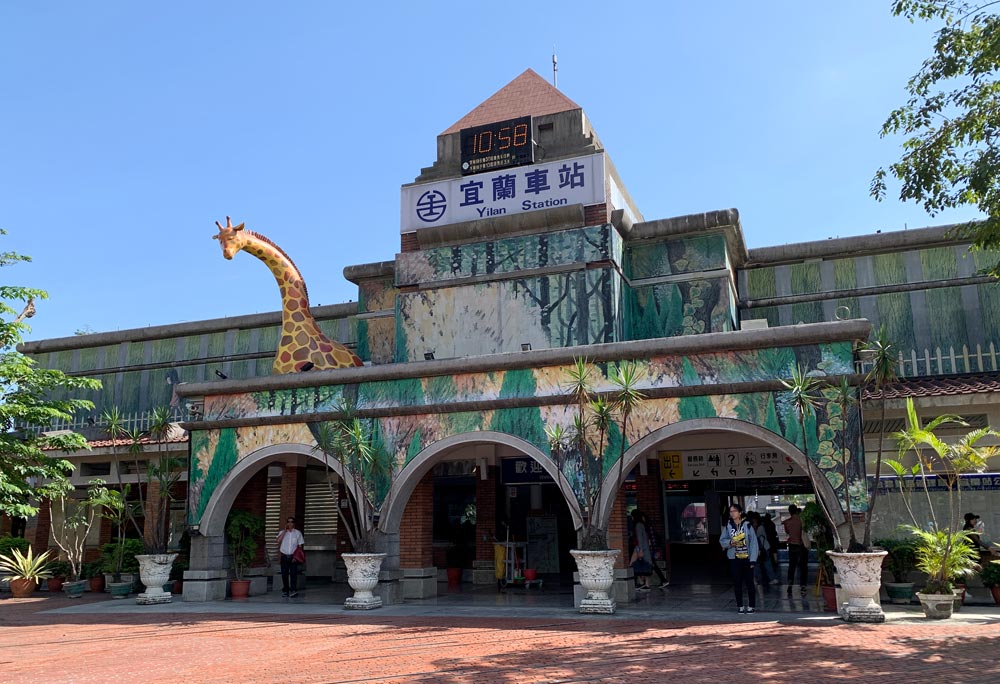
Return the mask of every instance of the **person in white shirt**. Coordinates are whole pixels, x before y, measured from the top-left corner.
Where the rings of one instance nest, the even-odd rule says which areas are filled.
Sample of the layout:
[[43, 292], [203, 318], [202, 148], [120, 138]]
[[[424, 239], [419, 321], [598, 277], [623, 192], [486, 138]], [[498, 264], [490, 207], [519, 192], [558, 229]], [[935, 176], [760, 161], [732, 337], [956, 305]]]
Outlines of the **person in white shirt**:
[[289, 517], [286, 522], [286, 526], [276, 535], [279, 546], [282, 581], [282, 597], [297, 597], [298, 564], [293, 558], [296, 550], [304, 545], [304, 539], [302, 533], [295, 528], [295, 517]]

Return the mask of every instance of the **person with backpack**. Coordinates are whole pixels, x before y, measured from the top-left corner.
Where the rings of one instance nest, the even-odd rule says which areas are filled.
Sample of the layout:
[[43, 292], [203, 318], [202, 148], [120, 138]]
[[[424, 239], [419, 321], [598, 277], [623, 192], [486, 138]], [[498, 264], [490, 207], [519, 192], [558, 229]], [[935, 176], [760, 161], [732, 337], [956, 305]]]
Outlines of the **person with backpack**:
[[669, 581], [660, 567], [657, 562], [661, 549], [658, 537], [655, 532], [654, 526], [650, 524], [648, 516], [643, 512], [638, 512], [647, 535], [651, 556], [650, 560], [652, 572], [658, 576], [660, 583], [657, 588], [662, 590], [669, 585]]
[[748, 512], [747, 518], [751, 525], [757, 538], [759, 554], [758, 561], [756, 564], [755, 577], [758, 583], [764, 587], [768, 587], [774, 578], [774, 572], [769, 560], [770, 544], [768, 540], [766, 530], [763, 524], [762, 516], [755, 512]]
[[[739, 614], [754, 613], [756, 606], [756, 592], [754, 574], [759, 551], [756, 533], [744, 516], [743, 507], [734, 501], [729, 507], [730, 519], [723, 528], [720, 539], [720, 545], [725, 549], [734, 583], [734, 592]], [[748, 596], [748, 606], [744, 607], [743, 590], [745, 586]]]

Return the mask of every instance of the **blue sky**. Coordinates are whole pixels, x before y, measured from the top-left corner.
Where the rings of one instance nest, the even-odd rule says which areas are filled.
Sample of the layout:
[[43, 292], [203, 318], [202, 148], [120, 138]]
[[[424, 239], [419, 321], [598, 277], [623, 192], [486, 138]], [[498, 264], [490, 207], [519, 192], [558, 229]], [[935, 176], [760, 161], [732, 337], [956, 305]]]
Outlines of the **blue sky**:
[[916, 205], [871, 200], [867, 190], [875, 169], [899, 157], [899, 140], [879, 140], [878, 130], [887, 113], [905, 100], [904, 85], [930, 51], [932, 27], [891, 17], [888, 0], [848, 0], [836, 3], [545, 2], [523, 3], [147, 2], [40, 2], [9, 0], [0, 4], [0, 223], [8, 233], [0, 249], [30, 254], [34, 263], [5, 269], [0, 281], [47, 289], [51, 298], [39, 304], [28, 340], [66, 336], [81, 328], [106, 331], [274, 310], [280, 306], [276, 285], [262, 263], [244, 253], [226, 263], [211, 236], [227, 214], [270, 237], [290, 254], [306, 277], [314, 305], [355, 300], [357, 289], [342, 276], [344, 266], [393, 259], [399, 248], [399, 192], [435, 159], [437, 135], [528, 67], [549, 79], [553, 44], [559, 56], [559, 88], [586, 111], [641, 212], [651, 220], [736, 206], [750, 248], [955, 222], [975, 216], [969, 211], [929, 217]]

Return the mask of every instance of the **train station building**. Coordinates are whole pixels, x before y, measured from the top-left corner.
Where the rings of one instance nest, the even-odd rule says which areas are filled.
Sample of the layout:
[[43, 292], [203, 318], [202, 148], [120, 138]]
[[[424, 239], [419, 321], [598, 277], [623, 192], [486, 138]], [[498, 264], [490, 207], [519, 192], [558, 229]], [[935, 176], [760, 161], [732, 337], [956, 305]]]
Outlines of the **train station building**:
[[[378, 492], [377, 525], [385, 554], [379, 588], [386, 603], [431, 596], [442, 590], [445, 568], [458, 562], [467, 585], [495, 584], [494, 542], [518, 543], [519, 562], [552, 585], [572, 586], [578, 533], [587, 516], [606, 524], [619, 554], [617, 595], [629, 598], [628, 511], [641, 508], [664, 547], [660, 560], [680, 583], [722, 563], [717, 541], [729, 501], [776, 513], [796, 497], [818, 495], [835, 503], [849, 496], [857, 519], [864, 517], [868, 489], [875, 485], [870, 468], [879, 434], [901, 429], [904, 398], [915, 397], [922, 417], [957, 412], [973, 425], [1000, 425], [997, 396], [1000, 335], [1000, 286], [982, 273], [999, 255], [973, 251], [946, 226], [776, 246], [747, 246], [737, 209], [707, 207], [703, 214], [661, 218], [645, 217], [581, 106], [529, 69], [437, 136], [437, 158], [401, 188], [400, 240], [379, 263], [348, 265], [343, 276], [357, 285], [357, 302], [305, 309], [303, 279], [321, 291], [323, 274], [298, 273], [275, 227], [233, 258], [262, 260], [275, 277], [283, 308], [277, 312], [25, 343], [21, 349], [43, 366], [103, 380], [92, 411], [69, 426], [90, 438], [93, 450], [72, 456], [79, 486], [92, 477], [142, 484], [138, 472], [117, 472], [116, 453], [126, 445], [101, 433], [101, 413], [115, 405], [140, 429], [154, 408], [169, 405], [179, 426], [168, 443], [187, 463], [171, 514], [172, 544], [191, 541], [184, 600], [224, 599], [230, 571], [223, 526], [230, 511], [239, 507], [265, 517], [268, 541], [292, 514], [305, 534], [310, 581], [343, 581], [342, 553], [351, 550], [341, 516], [346, 510], [345, 470], [316, 449], [316, 426], [335, 417], [344, 399], [374, 428], [391, 461], [391, 475]], [[610, 368], [634, 362], [644, 396], [603, 473], [626, 473], [598, 510], [585, 510], [579, 495], [579, 473], [560, 468], [551, 453], [545, 428], [573, 425], [566, 375], [578, 358], [592, 365], [598, 390], [611, 391]], [[861, 401], [842, 415], [822, 404], [803, 432], [782, 381], [797, 367], [834, 382], [847, 377]], [[863, 381], [867, 363], [858, 350], [880, 325], [899, 350], [899, 381], [890, 386], [887, 418], [881, 421]], [[966, 505], [1000, 530], [999, 477], [975, 473], [964, 486]], [[362, 365], [324, 366], [333, 339], [359, 358]], [[26, 528], [35, 545], [46, 548], [50, 522], [44, 509]], [[274, 569], [273, 544], [258, 558], [260, 588]], [[888, 535], [895, 506], [890, 498], [875, 526]], [[108, 523], [95, 532], [94, 544], [112, 536]], [[806, 469], [821, 473], [815, 493]], [[846, 477], [838, 465], [842, 449], [848, 460]]]

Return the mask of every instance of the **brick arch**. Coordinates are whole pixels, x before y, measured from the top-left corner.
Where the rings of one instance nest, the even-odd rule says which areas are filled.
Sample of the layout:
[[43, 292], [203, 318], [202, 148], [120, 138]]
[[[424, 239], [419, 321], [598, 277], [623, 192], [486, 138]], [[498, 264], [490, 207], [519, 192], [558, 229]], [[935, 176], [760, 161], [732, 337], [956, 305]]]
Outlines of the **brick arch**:
[[260, 469], [291, 455], [304, 456], [326, 465], [338, 475], [352, 496], [356, 496], [353, 480], [345, 477], [343, 465], [337, 460], [315, 450], [313, 446], [295, 443], [269, 445], [254, 452], [239, 460], [216, 487], [200, 518], [198, 531], [205, 536], [222, 536], [225, 530], [225, 522], [233, 503], [241, 490]]
[[[815, 466], [807, 456], [793, 444], [780, 435], [758, 425], [732, 418], [703, 418], [680, 421], [660, 428], [649, 433], [629, 448], [624, 455], [622, 471], [627, 474], [646, 453], [668, 439], [681, 435], [701, 433], [720, 433], [747, 436], [764, 443], [788, 457], [805, 471]], [[607, 526], [618, 492], [615, 487], [618, 468], [617, 462], [612, 467], [602, 486], [601, 505], [599, 521]], [[840, 516], [839, 524], [845, 520], [836, 492], [826, 477], [819, 477], [820, 491], [815, 494], [821, 496], [833, 513]]]
[[495, 444], [508, 446], [535, 460], [552, 478], [559, 488], [569, 509], [576, 529], [582, 526], [582, 518], [577, 500], [568, 482], [550, 458], [530, 442], [502, 432], [478, 431], [449, 436], [424, 448], [395, 476], [389, 494], [384, 503], [379, 528], [388, 535], [398, 533], [407, 503], [414, 490], [422, 479], [444, 456], [458, 447], [471, 446], [479, 444]]

